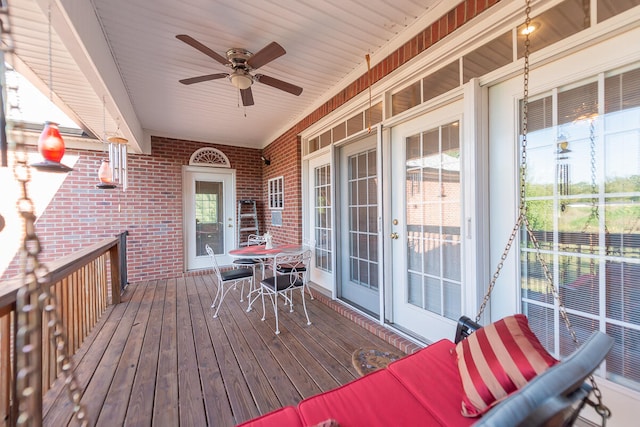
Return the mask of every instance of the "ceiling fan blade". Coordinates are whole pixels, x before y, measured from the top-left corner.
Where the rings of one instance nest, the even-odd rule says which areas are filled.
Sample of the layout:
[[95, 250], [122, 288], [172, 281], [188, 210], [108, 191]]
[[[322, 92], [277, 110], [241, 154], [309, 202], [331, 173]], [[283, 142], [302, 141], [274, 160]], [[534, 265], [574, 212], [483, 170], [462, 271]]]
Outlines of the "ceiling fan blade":
[[285, 49], [276, 42], [273, 42], [268, 45], [256, 53], [251, 56], [247, 61], [247, 63], [251, 68], [256, 69], [270, 62], [286, 53]]
[[176, 38], [191, 46], [205, 54], [215, 60], [224, 65], [228, 65], [229, 63], [228, 59], [219, 54], [188, 35], [181, 34], [176, 36]]
[[215, 74], [205, 75], [196, 77], [179, 80], [180, 83], [187, 85], [212, 80], [228, 77], [228, 73], [217, 73]]
[[254, 102], [251, 87], [250, 87], [246, 89], [241, 89], [240, 92], [242, 100], [243, 106], [249, 106], [254, 105]]
[[281, 80], [261, 74], [255, 74], [254, 79], [261, 83], [265, 84], [292, 94], [298, 96], [303, 92], [303, 88]]

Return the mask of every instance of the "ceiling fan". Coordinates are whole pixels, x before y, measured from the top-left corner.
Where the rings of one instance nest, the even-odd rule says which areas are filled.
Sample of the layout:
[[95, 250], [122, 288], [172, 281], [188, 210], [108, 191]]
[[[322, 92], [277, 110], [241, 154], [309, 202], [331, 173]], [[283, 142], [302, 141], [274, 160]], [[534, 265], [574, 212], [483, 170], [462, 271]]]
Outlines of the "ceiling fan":
[[211, 74], [179, 80], [179, 82], [186, 85], [223, 78], [228, 78], [235, 87], [239, 89], [242, 101], [244, 106], [254, 105], [251, 85], [256, 81], [298, 96], [303, 92], [302, 88], [287, 82], [261, 74], [251, 74], [251, 72], [263, 66], [286, 53], [283, 47], [274, 41], [254, 54], [244, 49], [238, 48], [232, 48], [226, 51], [226, 58], [201, 43], [188, 35], [180, 34], [176, 38], [191, 46], [222, 64], [232, 69], [231, 73], [219, 73]]

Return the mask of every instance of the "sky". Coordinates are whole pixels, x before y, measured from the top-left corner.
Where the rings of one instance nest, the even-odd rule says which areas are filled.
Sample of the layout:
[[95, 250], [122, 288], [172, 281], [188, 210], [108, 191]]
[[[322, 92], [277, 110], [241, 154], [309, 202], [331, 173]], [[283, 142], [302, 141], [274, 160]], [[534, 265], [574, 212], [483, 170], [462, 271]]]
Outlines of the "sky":
[[[19, 104], [20, 110], [8, 108], [7, 115], [10, 120], [37, 123], [43, 123], [46, 121], [50, 121], [58, 123], [60, 127], [79, 128], [70, 118], [57, 107], [49, 101], [49, 97], [41, 92], [25, 78], [14, 70], [7, 69], [6, 74], [7, 88], [18, 87]], [[14, 91], [8, 89], [7, 94], [9, 105], [16, 105], [16, 96]]]

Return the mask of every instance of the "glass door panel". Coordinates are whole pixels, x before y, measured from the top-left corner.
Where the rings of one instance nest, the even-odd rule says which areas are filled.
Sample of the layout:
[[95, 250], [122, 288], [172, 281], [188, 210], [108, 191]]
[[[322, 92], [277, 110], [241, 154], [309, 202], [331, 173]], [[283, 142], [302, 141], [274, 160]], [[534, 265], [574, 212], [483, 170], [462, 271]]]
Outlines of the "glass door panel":
[[342, 298], [372, 314], [378, 315], [380, 311], [378, 237], [378, 200], [377, 155], [377, 134], [342, 148], [340, 156], [341, 174], [341, 227], [340, 231], [341, 241], [341, 252], [340, 256], [341, 272], [340, 292]]
[[223, 200], [223, 186], [221, 182], [200, 181], [196, 180], [195, 185], [196, 189], [195, 194], [195, 220], [196, 224], [195, 231], [196, 247], [197, 249], [196, 256], [202, 256], [207, 255], [205, 248], [206, 243], [210, 245], [215, 253], [224, 253], [224, 228], [222, 220], [225, 214]]

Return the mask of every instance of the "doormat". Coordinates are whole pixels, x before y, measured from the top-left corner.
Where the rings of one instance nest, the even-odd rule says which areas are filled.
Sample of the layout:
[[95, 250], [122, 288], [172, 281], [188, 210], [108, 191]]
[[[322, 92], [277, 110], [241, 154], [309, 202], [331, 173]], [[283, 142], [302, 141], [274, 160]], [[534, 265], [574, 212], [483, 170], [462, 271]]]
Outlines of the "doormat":
[[354, 351], [352, 355], [352, 363], [357, 372], [362, 376], [366, 375], [379, 369], [385, 368], [390, 363], [401, 358], [405, 354], [383, 351], [377, 349], [361, 348]]

